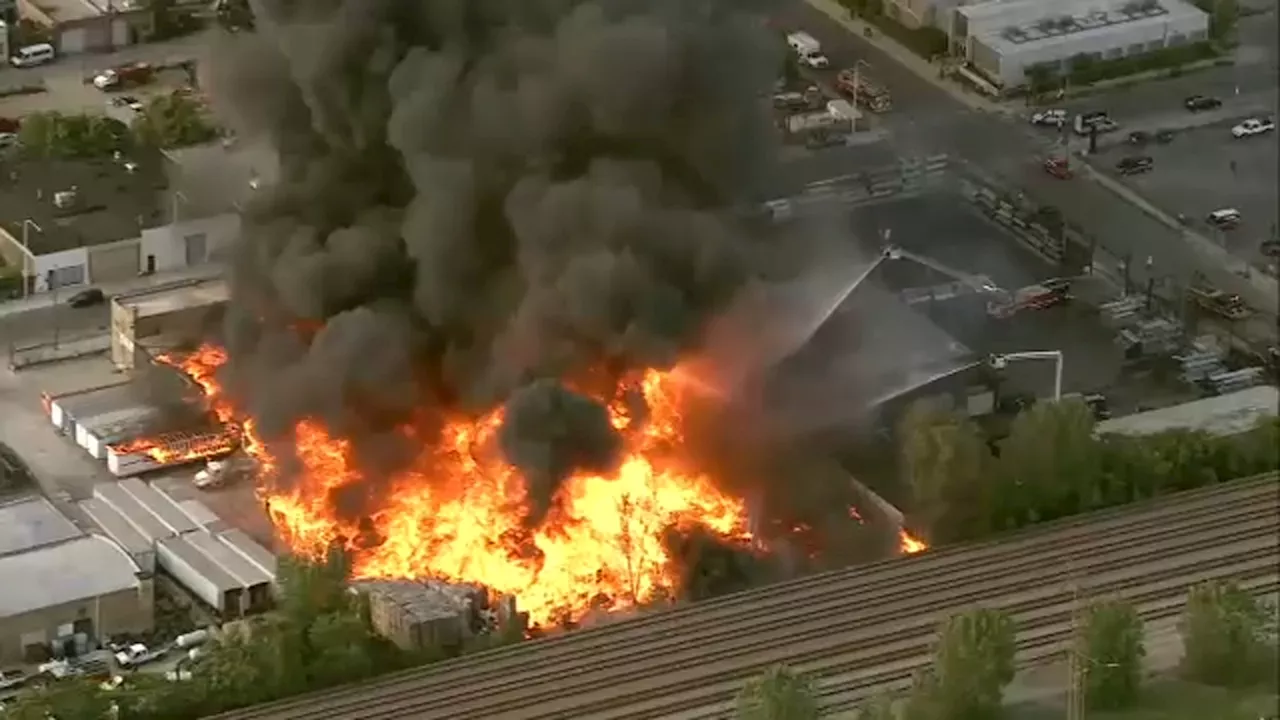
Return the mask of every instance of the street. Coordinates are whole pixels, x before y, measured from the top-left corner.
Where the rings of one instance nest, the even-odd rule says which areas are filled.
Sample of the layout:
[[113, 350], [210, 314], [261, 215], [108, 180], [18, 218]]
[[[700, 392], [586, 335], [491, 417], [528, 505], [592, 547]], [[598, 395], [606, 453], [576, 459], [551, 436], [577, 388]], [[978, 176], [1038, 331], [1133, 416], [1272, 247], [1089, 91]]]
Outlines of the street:
[[[883, 118], [892, 135], [890, 141], [899, 155], [918, 156], [944, 153], [969, 161], [985, 175], [1014, 192], [1021, 191], [1038, 204], [1058, 207], [1066, 218], [1094, 236], [1114, 257], [1158, 258], [1152, 276], [1170, 276], [1185, 286], [1199, 270], [1213, 283], [1229, 291], [1238, 292], [1265, 311], [1274, 312], [1275, 301], [1221, 263], [1210, 263], [1180, 232], [1095, 181], [1081, 176], [1067, 182], [1045, 175], [1040, 163], [1057, 141], [1056, 136], [1037, 132], [1020, 113], [989, 113], [971, 109], [934, 84], [901, 65], [862, 36], [849, 32], [830, 16], [806, 3], [794, 5], [780, 20], [786, 27], [802, 27], [822, 43], [836, 70], [861, 59], [869, 63], [868, 74], [889, 87], [894, 97], [894, 110]], [[1274, 43], [1248, 51], [1246, 61], [1234, 67], [1213, 69], [1139, 86], [1147, 99], [1135, 102], [1134, 109], [1162, 94], [1166, 99], [1158, 108], [1177, 108], [1186, 95], [1215, 92], [1226, 83], [1243, 82], [1242, 92], [1261, 92], [1268, 83], [1274, 88], [1274, 55]], [[1262, 41], [1268, 27], [1274, 35], [1274, 13], [1243, 19], [1241, 31], [1243, 42]], [[1133, 88], [1120, 88], [1079, 101], [1085, 104], [1110, 107], [1114, 98], [1137, 94]], [[1146, 283], [1146, 267], [1137, 262], [1131, 270], [1135, 283]]]

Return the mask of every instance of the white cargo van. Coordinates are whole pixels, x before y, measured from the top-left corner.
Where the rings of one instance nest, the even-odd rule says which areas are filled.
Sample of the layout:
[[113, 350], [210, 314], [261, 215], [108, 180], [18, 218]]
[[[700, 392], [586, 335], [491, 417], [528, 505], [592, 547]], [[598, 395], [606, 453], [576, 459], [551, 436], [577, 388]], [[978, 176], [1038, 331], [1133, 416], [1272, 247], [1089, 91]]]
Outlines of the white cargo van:
[[47, 42], [19, 48], [10, 59], [10, 64], [17, 68], [33, 67], [51, 62], [55, 59], [56, 54], [53, 46]]
[[788, 45], [796, 54], [801, 64], [816, 69], [823, 69], [829, 67], [829, 61], [823, 53], [819, 42], [806, 32], [794, 32], [787, 36]]

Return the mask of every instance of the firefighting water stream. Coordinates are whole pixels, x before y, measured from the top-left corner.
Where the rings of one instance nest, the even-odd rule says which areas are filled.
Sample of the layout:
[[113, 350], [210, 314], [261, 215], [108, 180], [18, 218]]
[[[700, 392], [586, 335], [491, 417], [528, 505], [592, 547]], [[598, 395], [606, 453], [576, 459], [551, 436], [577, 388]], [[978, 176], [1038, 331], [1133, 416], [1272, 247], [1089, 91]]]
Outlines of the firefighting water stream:
[[776, 0], [343, 0], [251, 0], [258, 29], [219, 39], [201, 77], [216, 112], [243, 147], [265, 147], [279, 172], [263, 173], [243, 207], [240, 239], [229, 259], [231, 295], [217, 345], [174, 360], [207, 392], [214, 414], [232, 421], [260, 468], [259, 490], [282, 540], [298, 553], [315, 554], [336, 543], [348, 548], [358, 575], [469, 580], [515, 596], [537, 625], [635, 605], [674, 590], [703, 547], [734, 554], [766, 551], [744, 497], [796, 506], [768, 519], [816, 528], [815, 513], [847, 518], [846, 501], [821, 502], [831, 484], [797, 471], [737, 417], [694, 396], [711, 375], [680, 372], [705, 344], [709, 328], [765, 271], [731, 209], [766, 192], [777, 154], [767, 103], [784, 51], [767, 22]]

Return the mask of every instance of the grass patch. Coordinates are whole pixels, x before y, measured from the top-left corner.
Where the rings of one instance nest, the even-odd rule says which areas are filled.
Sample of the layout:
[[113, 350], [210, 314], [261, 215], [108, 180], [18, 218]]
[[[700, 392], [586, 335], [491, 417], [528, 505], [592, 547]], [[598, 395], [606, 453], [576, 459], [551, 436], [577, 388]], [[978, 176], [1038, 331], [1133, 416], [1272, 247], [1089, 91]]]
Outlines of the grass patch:
[[1180, 680], [1157, 680], [1145, 689], [1142, 702], [1138, 707], [1122, 712], [1089, 712], [1089, 720], [1256, 720], [1274, 717], [1280, 700], [1275, 687], [1242, 688], [1230, 689], [1212, 687]]

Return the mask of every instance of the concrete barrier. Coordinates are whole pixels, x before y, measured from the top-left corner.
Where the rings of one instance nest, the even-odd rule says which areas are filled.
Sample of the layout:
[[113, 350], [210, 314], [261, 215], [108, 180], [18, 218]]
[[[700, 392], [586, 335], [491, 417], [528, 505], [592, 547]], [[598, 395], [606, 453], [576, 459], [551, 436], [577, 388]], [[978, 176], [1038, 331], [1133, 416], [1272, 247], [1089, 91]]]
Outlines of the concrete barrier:
[[110, 333], [101, 333], [92, 335], [75, 337], [25, 346], [10, 346], [9, 368], [16, 371], [34, 366], [108, 352], [110, 348]]

